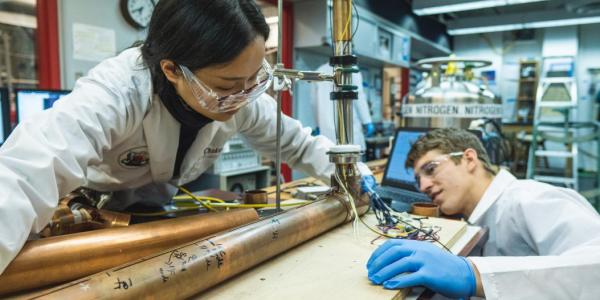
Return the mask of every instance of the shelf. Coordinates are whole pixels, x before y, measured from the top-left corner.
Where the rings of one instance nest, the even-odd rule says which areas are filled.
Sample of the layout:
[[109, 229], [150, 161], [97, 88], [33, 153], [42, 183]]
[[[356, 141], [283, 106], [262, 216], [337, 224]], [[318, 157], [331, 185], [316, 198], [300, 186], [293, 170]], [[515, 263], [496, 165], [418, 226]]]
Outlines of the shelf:
[[528, 111], [527, 116], [519, 116], [517, 112], [516, 120], [520, 123], [532, 123], [536, 105], [536, 96], [537, 88], [536, 86], [539, 81], [538, 73], [539, 75], [538, 61], [525, 59], [519, 62], [519, 71], [517, 79], [518, 86], [517, 95], [515, 103], [517, 110], [527, 109]]

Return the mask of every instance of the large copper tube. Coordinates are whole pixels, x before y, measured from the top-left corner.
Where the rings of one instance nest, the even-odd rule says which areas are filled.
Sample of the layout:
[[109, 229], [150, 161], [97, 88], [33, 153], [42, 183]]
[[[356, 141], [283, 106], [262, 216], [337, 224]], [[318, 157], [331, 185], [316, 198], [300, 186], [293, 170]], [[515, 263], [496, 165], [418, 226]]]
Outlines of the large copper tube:
[[105, 229], [43, 239], [28, 242], [17, 256], [0, 277], [0, 295], [68, 281], [99, 272], [173, 247], [185, 243], [199, 239], [218, 232], [258, 220], [258, 215], [253, 208], [219, 213], [214, 213], [139, 224], [126, 227]]
[[329, 195], [326, 199], [305, 206], [289, 210], [268, 218], [232, 230], [224, 233], [183, 245], [174, 249], [121, 266], [41, 293], [36, 296], [45, 299], [141, 299], [145, 298], [162, 299], [179, 299], [189, 297], [207, 289], [274, 256], [300, 244], [343, 223], [349, 216], [348, 205], [341, 194]]

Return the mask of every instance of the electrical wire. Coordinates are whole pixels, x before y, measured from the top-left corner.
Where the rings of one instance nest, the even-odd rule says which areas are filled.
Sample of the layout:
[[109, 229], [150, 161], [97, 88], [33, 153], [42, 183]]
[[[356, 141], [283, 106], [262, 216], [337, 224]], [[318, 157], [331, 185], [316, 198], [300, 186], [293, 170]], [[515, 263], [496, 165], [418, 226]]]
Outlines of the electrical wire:
[[[349, 0], [351, 5], [349, 5], [348, 19], [345, 25], [344, 30], [342, 33], [341, 38], [343, 39], [346, 35], [350, 27], [351, 20], [352, 18], [352, 8], [353, 10], [352, 4], [352, 0]], [[351, 36], [350, 41], [352, 38]]]
[[[390, 238], [403, 238], [397, 235], [391, 235], [383, 231], [375, 229], [370, 226], [359, 216], [356, 208], [354, 199], [353, 195], [349, 193], [347, 188], [342, 182], [339, 177], [335, 172], [334, 176], [336, 180], [350, 199], [350, 203], [355, 219], [352, 226], [357, 226], [358, 220], [370, 230], [378, 235]], [[397, 221], [416, 229], [416, 231], [423, 233], [427, 237], [433, 241], [439, 244], [446, 250], [451, 253], [451, 251], [446, 245], [439, 240], [439, 238], [423, 229], [421, 221], [419, 220], [420, 225], [418, 228], [411, 224], [403, 220], [401, 216], [397, 216]], [[387, 210], [390, 214], [394, 215], [393, 210], [382, 201], [385, 210]], [[369, 187], [369, 189], [372, 193], [373, 197], [379, 197], [376, 192], [372, 191]], [[412, 230], [409, 234], [414, 233]]]
[[[353, 41], [359, 27], [360, 21], [358, 10], [356, 6], [354, 1], [351, 2], [351, 6], [355, 13], [356, 17], [356, 24], [354, 29], [350, 38], [350, 41]], [[332, 33], [330, 43], [332, 48], [332, 52], [334, 56], [335, 54], [335, 46], [334, 37]], [[329, 10], [330, 12], [329, 18], [330, 20], [330, 27], [333, 31], [334, 26], [333, 23], [333, 10]], [[345, 52], [347, 49], [348, 44], [346, 44], [343, 50]], [[346, 34], [346, 28], [344, 32], [342, 36]]]
[[339, 185], [340, 185], [346, 194], [350, 198], [349, 200], [354, 216], [353, 226], [357, 225], [359, 220], [366, 227], [373, 232], [379, 235], [384, 236], [390, 238], [395, 238], [395, 236], [392, 236], [373, 228], [370, 226], [365, 222], [360, 217], [356, 208], [355, 204], [355, 200], [353, 196], [348, 191], [346, 187], [343, 183], [339, 177], [337, 173], [334, 173], [334, 176]]
[[178, 186], [179, 191], [180, 190], [197, 201], [203, 206], [207, 208], [209, 210], [214, 211], [216, 212], [217, 210], [211, 207], [213, 206], [210, 205], [210, 201], [203, 201], [195, 195], [188, 190], [182, 186]]
[[[353, 0], [352, 2], [352, 7], [354, 10], [356, 18], [356, 24], [354, 29], [353, 30], [350, 40], [350, 42], [353, 42], [355, 36], [359, 27], [360, 22], [360, 18], [358, 12], [358, 10]], [[349, 44], [348, 42], [344, 47], [344, 50], [343, 50], [345, 53]], [[361, 82], [360, 84], [362, 84]]]
[[188, 195], [179, 195], [172, 198], [174, 200], [201, 200], [215, 202], [221, 203], [225, 203], [225, 201], [224, 200], [212, 197], [204, 196], [197, 196], [194, 198]]
[[[137, 216], [142, 216], [146, 217], [153, 216], [162, 216], [167, 215], [173, 213], [177, 213], [187, 211], [198, 210], [199, 208], [206, 207], [204, 202], [200, 205], [192, 203], [188, 203], [183, 206], [179, 206], [175, 209], [157, 212], [147, 213], [142, 213], [134, 212], [130, 215]], [[218, 202], [216, 203], [212, 203], [210, 207], [229, 208], [271, 208], [276, 207], [276, 204], [250, 204], [228, 203], [222, 203]], [[302, 202], [286, 203], [280, 203], [281, 207], [299, 206], [311, 203], [314, 201], [300, 201]], [[175, 200], [176, 204], [185, 200]]]

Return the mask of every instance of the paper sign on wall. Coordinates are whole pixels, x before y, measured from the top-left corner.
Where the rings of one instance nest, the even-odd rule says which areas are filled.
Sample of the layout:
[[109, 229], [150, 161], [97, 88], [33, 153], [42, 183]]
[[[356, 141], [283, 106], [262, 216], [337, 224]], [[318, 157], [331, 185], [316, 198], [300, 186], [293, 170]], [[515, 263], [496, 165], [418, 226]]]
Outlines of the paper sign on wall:
[[74, 59], [81, 60], [99, 62], [116, 54], [116, 34], [114, 30], [106, 28], [78, 23], [73, 23], [73, 55]]

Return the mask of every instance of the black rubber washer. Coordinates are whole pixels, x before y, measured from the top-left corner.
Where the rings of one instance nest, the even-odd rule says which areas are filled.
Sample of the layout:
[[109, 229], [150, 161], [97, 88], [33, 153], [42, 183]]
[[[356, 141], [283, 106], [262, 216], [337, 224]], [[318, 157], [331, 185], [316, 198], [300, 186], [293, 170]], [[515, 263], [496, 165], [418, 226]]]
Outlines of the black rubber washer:
[[354, 100], [358, 99], [358, 93], [354, 91], [340, 91], [338, 92], [331, 92], [330, 95], [330, 100], [340, 100], [344, 99], [349, 100]]
[[354, 55], [347, 55], [345, 56], [335, 56], [330, 58], [329, 64], [332, 66], [338, 65], [342, 65], [346, 66], [349, 65], [357, 65], [358, 63], [358, 58]]

